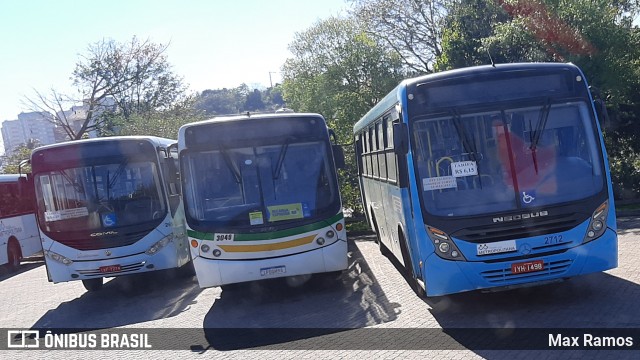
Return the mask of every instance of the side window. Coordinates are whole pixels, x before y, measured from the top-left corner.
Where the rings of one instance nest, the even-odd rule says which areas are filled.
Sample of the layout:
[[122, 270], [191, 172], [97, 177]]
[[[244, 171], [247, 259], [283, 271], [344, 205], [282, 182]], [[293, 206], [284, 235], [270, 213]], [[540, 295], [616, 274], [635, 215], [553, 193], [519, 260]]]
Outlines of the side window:
[[387, 178], [386, 151], [385, 152], [386, 135], [386, 120], [382, 119], [384, 120], [376, 125], [376, 129], [378, 134], [378, 155], [377, 155], [379, 166], [379, 176], [382, 180]]
[[375, 178], [379, 176], [378, 167], [377, 150], [377, 132], [375, 126], [374, 126], [369, 129], [370, 133], [372, 149], [372, 153], [371, 157], [372, 161], [371, 166], [372, 164], [372, 174]]
[[390, 120], [386, 125], [386, 130], [388, 142], [387, 144], [387, 148], [385, 152], [387, 163], [387, 177], [390, 181], [395, 183], [397, 180], [397, 175], [396, 156], [393, 150], [393, 124]]
[[177, 159], [170, 156], [169, 158], [165, 158], [161, 156], [160, 160], [164, 177], [164, 181], [166, 188], [166, 193], [168, 197], [169, 204], [172, 215], [174, 215], [180, 203], [180, 184], [178, 174], [178, 170]]
[[369, 133], [365, 132], [360, 136], [362, 136], [363, 144], [363, 162], [364, 174], [368, 176], [369, 174], [370, 176], [370, 168], [368, 159], [369, 157], [368, 134]]

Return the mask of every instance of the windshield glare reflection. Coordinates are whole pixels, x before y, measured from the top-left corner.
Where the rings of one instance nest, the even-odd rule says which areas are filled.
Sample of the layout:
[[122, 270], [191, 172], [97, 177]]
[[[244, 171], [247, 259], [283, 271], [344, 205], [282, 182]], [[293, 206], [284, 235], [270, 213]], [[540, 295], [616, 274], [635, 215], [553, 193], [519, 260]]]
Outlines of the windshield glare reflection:
[[449, 116], [415, 121], [414, 128], [415, 164], [422, 189], [422, 198], [427, 210], [434, 215], [447, 216], [469, 215], [503, 211], [553, 204], [586, 198], [601, 190], [604, 180], [595, 140], [589, 135], [592, 131], [586, 105], [581, 102], [552, 105], [545, 105], [499, 111]]
[[288, 220], [301, 219], [310, 219], [334, 206], [338, 206], [339, 199], [325, 144], [321, 142], [306, 142], [275, 145], [229, 149], [188, 154], [185, 169], [186, 188], [185, 195], [189, 217], [198, 221], [213, 222], [224, 225], [247, 226], [256, 226]]

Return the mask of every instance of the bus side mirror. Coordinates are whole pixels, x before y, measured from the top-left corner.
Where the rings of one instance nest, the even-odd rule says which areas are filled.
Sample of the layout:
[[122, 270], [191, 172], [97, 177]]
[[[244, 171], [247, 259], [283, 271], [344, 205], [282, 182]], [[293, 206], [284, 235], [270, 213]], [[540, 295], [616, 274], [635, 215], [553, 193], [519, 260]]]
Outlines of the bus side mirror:
[[333, 146], [332, 144], [332, 149], [336, 168], [341, 169], [345, 168], [346, 164], [345, 163], [345, 157], [343, 148], [339, 145], [334, 144]]
[[605, 104], [603, 100], [601, 99], [598, 99], [594, 100], [594, 105], [598, 119], [601, 129], [603, 129], [609, 124], [611, 124], [607, 109]]
[[27, 177], [22, 177], [24, 176], [19, 177], [18, 182], [18, 195], [22, 198], [29, 194], [33, 191], [33, 182], [30, 176], [30, 174], [27, 174]]
[[409, 141], [408, 128], [406, 124], [401, 122], [397, 122], [393, 124], [393, 141], [394, 151], [396, 155], [406, 155], [408, 151], [408, 145]]

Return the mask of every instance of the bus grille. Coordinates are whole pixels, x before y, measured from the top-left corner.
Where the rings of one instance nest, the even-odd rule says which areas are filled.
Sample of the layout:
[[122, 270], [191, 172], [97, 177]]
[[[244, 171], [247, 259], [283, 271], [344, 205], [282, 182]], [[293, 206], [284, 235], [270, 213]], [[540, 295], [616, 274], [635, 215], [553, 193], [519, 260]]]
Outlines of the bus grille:
[[485, 243], [506, 240], [516, 239], [549, 234], [567, 231], [577, 226], [587, 219], [581, 214], [570, 214], [563, 216], [557, 216], [523, 220], [504, 223], [498, 223], [482, 226], [462, 229], [451, 234], [451, 236], [474, 243]]
[[132, 244], [138, 241], [148, 234], [148, 230], [109, 237], [95, 238], [85, 237], [77, 239], [69, 239], [59, 240], [60, 243], [78, 250], [95, 250], [127, 246]]
[[544, 269], [541, 271], [517, 274], [512, 274], [510, 265], [506, 266], [502, 269], [486, 271], [482, 272], [481, 275], [485, 280], [492, 284], [498, 284], [521, 280], [534, 281], [538, 278], [542, 280], [549, 277], [555, 277], [566, 272], [572, 263], [572, 260], [562, 260], [558, 261], [544, 262]]
[[121, 265], [120, 271], [109, 272], [107, 273], [102, 272], [98, 269], [77, 270], [78, 273], [85, 276], [93, 276], [102, 277], [112, 275], [120, 275], [139, 270], [145, 265], [145, 262], [136, 263], [125, 265]]

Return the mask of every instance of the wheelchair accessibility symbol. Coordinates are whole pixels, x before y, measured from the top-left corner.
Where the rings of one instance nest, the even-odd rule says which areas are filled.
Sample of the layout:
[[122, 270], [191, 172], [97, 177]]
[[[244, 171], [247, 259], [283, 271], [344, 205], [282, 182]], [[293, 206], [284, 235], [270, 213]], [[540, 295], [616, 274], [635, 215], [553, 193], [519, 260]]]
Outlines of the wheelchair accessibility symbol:
[[525, 204], [528, 204], [535, 200], [535, 197], [532, 196], [527, 194], [526, 192], [523, 192], [523, 196], [522, 199]]
[[109, 213], [107, 214], [102, 214], [102, 222], [105, 227], [112, 227], [116, 225], [117, 223], [116, 215], [113, 213]]

